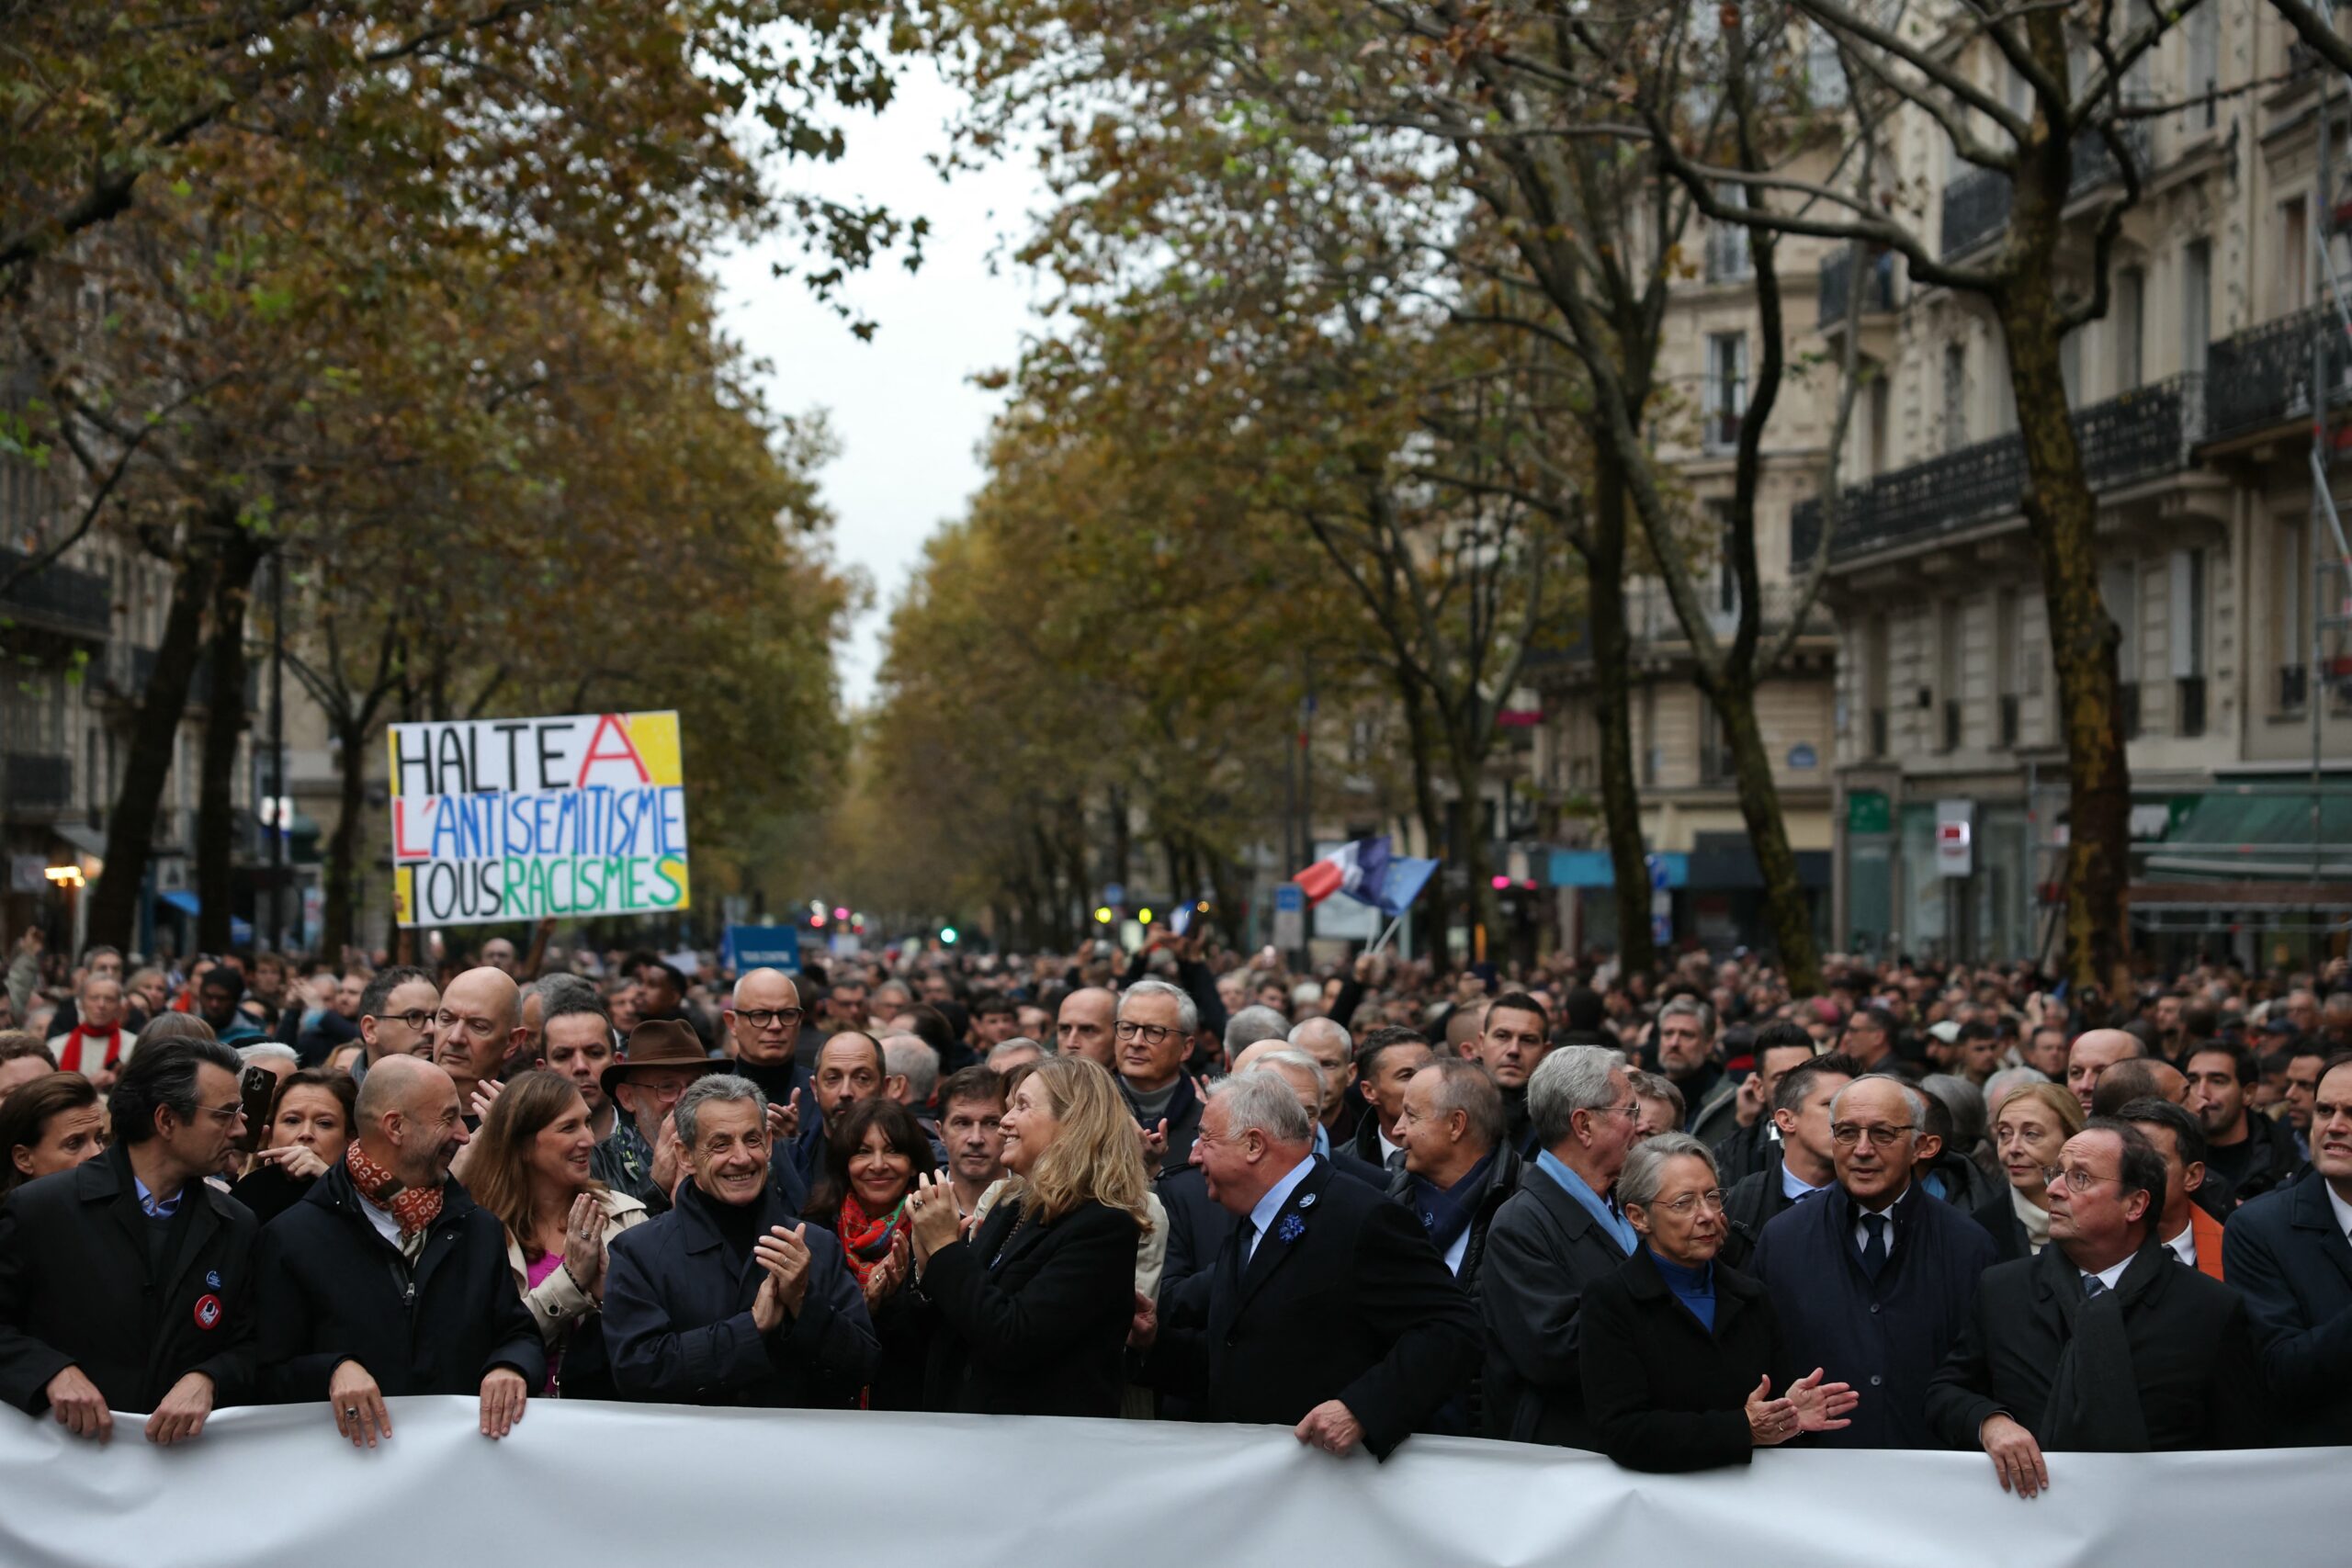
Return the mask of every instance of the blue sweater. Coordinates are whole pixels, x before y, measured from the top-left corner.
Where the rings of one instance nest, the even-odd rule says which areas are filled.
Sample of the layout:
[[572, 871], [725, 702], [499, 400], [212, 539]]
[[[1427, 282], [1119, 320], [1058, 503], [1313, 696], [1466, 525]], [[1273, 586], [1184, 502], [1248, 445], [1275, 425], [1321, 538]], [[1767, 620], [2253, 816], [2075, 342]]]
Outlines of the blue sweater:
[[1878, 1449], [1941, 1449], [1924, 1412], [1928, 1382], [1966, 1324], [1980, 1276], [1996, 1260], [1994, 1240], [1971, 1215], [1928, 1195], [1916, 1182], [1896, 1204], [1894, 1239], [1887, 1262], [1874, 1282], [1863, 1271], [1854, 1238], [1855, 1205], [1841, 1187], [1789, 1208], [1764, 1225], [1748, 1271], [1764, 1282], [1778, 1317], [1791, 1375], [1826, 1368], [1826, 1381], [1849, 1382], [1861, 1398], [1848, 1427], [1807, 1438], [1817, 1446]]

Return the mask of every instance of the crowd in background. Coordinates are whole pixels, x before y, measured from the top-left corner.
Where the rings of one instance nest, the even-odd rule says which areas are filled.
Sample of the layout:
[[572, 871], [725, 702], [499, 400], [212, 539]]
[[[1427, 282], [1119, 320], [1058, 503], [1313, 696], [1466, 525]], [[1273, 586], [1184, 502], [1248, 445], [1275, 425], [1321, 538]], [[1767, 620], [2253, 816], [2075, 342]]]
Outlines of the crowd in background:
[[19, 939], [10, 958], [0, 1054], [0, 1399], [98, 1438], [134, 1410], [158, 1442], [190, 1438], [220, 1404], [322, 1400], [355, 1444], [390, 1436], [389, 1396], [477, 1393], [492, 1437], [543, 1396], [1279, 1422], [1336, 1453], [1443, 1431], [1598, 1449], [1642, 1469], [1707, 1469], [1776, 1445], [1982, 1449], [2005, 1487], [2029, 1495], [2049, 1483], [2043, 1452], [2352, 1442], [2352, 978], [2340, 956], [2307, 973], [2202, 964], [2114, 996], [2073, 992], [2030, 966], [1833, 960], [1819, 992], [1797, 997], [1759, 956], [1687, 953], [1662, 974], [1627, 974], [1593, 954], [1450, 971], [1371, 954], [1309, 970], [1169, 933], [1133, 951], [1001, 956], [921, 944], [734, 976], [709, 956], [559, 945], [553, 923], [418, 963], [241, 952], [164, 965]]

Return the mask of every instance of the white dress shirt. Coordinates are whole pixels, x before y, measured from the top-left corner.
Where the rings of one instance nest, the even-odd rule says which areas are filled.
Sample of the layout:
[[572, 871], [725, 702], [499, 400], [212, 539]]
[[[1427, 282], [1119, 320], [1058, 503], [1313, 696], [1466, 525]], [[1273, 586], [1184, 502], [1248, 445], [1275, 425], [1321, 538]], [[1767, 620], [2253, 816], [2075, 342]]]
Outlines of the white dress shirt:
[[1253, 1258], [1258, 1247], [1297, 1187], [1312, 1168], [1315, 1160], [1310, 1154], [1274, 1183], [1253, 1207], [1249, 1216], [1253, 1228], [1245, 1251], [1245, 1265]]

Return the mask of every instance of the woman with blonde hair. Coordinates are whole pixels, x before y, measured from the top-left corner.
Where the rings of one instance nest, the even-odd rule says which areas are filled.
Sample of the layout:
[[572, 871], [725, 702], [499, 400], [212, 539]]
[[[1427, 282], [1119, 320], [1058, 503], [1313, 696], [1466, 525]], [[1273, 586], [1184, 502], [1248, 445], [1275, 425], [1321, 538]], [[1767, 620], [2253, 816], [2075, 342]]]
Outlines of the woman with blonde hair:
[[650, 1218], [639, 1201], [610, 1190], [590, 1174], [595, 1137], [583, 1099], [570, 1079], [547, 1070], [529, 1070], [512, 1078], [484, 1113], [465, 1181], [471, 1197], [503, 1224], [513, 1280], [541, 1331], [549, 1370], [546, 1393], [584, 1398], [615, 1398], [600, 1321], [610, 1237]]
[[1121, 1406], [1124, 1349], [1133, 1315], [1136, 1247], [1146, 1218], [1148, 1185], [1134, 1120], [1109, 1071], [1088, 1058], [1059, 1056], [1041, 1061], [1016, 1084], [1001, 1124], [1007, 1186], [971, 1235], [962, 1238], [953, 1196], [944, 1179], [927, 1177], [909, 1201], [919, 1286], [935, 1318], [925, 1382], [927, 1402], [937, 1410], [974, 1413], [1115, 1416]]
[[2042, 1171], [2055, 1165], [2065, 1142], [2085, 1127], [2086, 1116], [2078, 1100], [2067, 1088], [2050, 1082], [2025, 1083], [2008, 1091], [1996, 1106], [1992, 1131], [1996, 1156], [2008, 1181], [2006, 1190], [1974, 1211], [1974, 1217], [1994, 1237], [1999, 1262], [2038, 1255], [2049, 1239], [2050, 1204]]

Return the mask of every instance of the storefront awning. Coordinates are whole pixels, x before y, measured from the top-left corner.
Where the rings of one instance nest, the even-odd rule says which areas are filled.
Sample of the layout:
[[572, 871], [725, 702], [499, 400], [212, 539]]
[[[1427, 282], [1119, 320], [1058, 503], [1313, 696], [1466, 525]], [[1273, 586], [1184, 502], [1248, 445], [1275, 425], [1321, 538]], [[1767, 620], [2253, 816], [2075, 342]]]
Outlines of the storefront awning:
[[2315, 839], [2312, 795], [2268, 788], [2257, 793], [2212, 792], [2198, 797], [2177, 818], [2160, 843], [2148, 846], [2142, 874], [2148, 881], [2214, 880], [2234, 882], [2352, 877], [2352, 795], [2338, 782], [2323, 785]]

